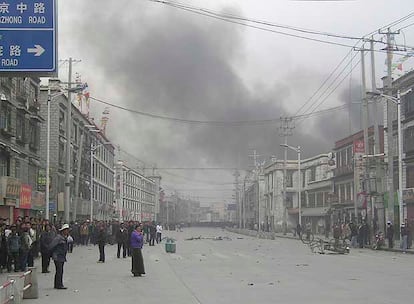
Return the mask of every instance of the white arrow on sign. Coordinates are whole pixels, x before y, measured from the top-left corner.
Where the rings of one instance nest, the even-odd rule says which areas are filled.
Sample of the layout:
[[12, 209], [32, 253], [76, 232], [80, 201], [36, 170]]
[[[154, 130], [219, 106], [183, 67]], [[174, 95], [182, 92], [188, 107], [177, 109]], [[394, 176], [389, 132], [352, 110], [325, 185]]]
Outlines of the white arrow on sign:
[[36, 44], [34, 48], [28, 48], [27, 51], [29, 53], [34, 53], [34, 56], [40, 56], [44, 53], [45, 49], [40, 45], [38, 45]]

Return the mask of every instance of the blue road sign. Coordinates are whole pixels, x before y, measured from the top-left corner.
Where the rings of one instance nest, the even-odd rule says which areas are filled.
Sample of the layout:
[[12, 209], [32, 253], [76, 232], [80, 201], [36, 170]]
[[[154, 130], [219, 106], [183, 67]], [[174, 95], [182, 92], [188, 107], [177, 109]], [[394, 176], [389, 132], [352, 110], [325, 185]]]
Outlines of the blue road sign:
[[40, 77], [42, 73], [46, 76], [57, 72], [56, 13], [56, 0], [0, 0], [0, 72], [21, 72], [36, 73]]

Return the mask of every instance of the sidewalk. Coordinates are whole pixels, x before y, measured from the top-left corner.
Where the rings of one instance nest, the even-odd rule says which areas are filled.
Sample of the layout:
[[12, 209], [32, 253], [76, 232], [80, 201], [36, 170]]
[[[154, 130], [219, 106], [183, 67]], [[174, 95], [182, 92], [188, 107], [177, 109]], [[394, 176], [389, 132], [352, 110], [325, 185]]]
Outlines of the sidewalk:
[[[275, 232], [277, 233], [271, 232], [260, 232], [259, 238], [264, 239], [270, 239], [274, 240], [276, 238], [283, 238], [295, 240], [301, 241], [300, 240], [297, 236], [295, 238], [291, 232], [286, 234]], [[258, 232], [254, 230], [243, 229], [231, 228], [225, 228], [229, 231], [240, 234], [253, 237], [258, 237]], [[399, 241], [395, 241], [394, 246], [394, 248], [392, 248], [384, 247], [379, 250], [386, 251], [395, 252], [399, 253], [403, 253], [403, 249], [400, 249], [400, 245]], [[404, 253], [410, 254], [414, 254], [414, 248], [410, 248]], [[315, 237], [318, 237], [322, 239], [326, 239], [324, 235], [315, 235]], [[364, 248], [367, 249], [372, 249], [370, 248]]]

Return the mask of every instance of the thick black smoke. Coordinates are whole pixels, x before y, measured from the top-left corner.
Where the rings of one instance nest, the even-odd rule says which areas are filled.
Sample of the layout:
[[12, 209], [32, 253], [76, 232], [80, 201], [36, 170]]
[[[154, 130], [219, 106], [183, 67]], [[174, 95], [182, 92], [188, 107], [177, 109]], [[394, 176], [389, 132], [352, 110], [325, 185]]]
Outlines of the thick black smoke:
[[[99, 4], [100, 9], [95, 9], [94, 1], [79, 1], [78, 13], [71, 20], [75, 26], [69, 34], [82, 48], [83, 53], [95, 68], [94, 72], [106, 81], [101, 86], [110, 86], [115, 93], [109, 101], [123, 106], [148, 112], [188, 119], [211, 120], [247, 120], [276, 118], [287, 114], [286, 104], [295, 90], [303, 90], [303, 100], [312, 93], [298, 87], [298, 83], [308, 82], [312, 88], [317, 86], [309, 75], [309, 70], [290, 75], [268, 75], [276, 80], [272, 88], [259, 86], [253, 91], [248, 88], [236, 71], [236, 67], [243, 64], [248, 56], [244, 51], [243, 28], [196, 16], [164, 6], [143, 1], [117, 1], [101, 0]], [[155, 162], [160, 166], [205, 166], [248, 167], [248, 154], [255, 148], [264, 158], [281, 152], [279, 145], [282, 141], [278, 134], [278, 125], [227, 127], [181, 124], [144, 117], [112, 109], [108, 135], [125, 149], [143, 159]], [[347, 134], [349, 127], [346, 111], [313, 120], [311, 124], [314, 131], [310, 133], [306, 122], [295, 130], [295, 136], [289, 140], [304, 147], [305, 156], [326, 152], [333, 147], [334, 141]], [[99, 94], [99, 88], [91, 88], [91, 95], [108, 98]], [[351, 119], [354, 126], [357, 122], [353, 115]], [[342, 102], [347, 102], [346, 92]], [[217, 172], [212, 178], [221, 177]]]

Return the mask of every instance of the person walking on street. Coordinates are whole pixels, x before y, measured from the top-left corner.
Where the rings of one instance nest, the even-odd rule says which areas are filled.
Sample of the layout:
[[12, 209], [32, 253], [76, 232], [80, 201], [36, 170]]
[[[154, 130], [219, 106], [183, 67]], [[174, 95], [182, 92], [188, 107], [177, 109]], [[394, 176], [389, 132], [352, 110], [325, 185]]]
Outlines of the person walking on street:
[[408, 243], [408, 235], [406, 227], [404, 223], [402, 224], [401, 225], [401, 234], [400, 249], [402, 249], [404, 253], [406, 252]]
[[68, 289], [63, 284], [63, 270], [64, 264], [67, 260], [66, 261], [66, 256], [68, 248], [67, 241], [67, 237], [69, 233], [69, 224], [63, 224], [59, 231], [60, 232], [53, 240], [50, 246], [51, 255], [54, 261], [56, 271], [54, 281], [54, 289]]
[[351, 232], [351, 247], [353, 248], [357, 248], [357, 244], [358, 232], [357, 226], [352, 222], [348, 224]]
[[96, 243], [98, 244], [99, 250], [99, 258], [98, 263], [104, 263], [105, 261], [105, 253], [106, 235], [106, 230], [103, 223], [99, 227], [99, 231], [98, 231], [96, 239]]
[[302, 228], [300, 224], [298, 223], [296, 228], [296, 232], [299, 238], [300, 240], [301, 238]]
[[42, 260], [42, 273], [49, 273], [50, 271], [48, 270], [50, 263], [50, 255], [49, 248], [55, 236], [55, 235], [51, 230], [51, 225], [46, 223], [45, 228], [40, 237], [40, 249]]
[[28, 224], [22, 222], [21, 227], [21, 234], [20, 239], [21, 237], [20, 256], [20, 270], [24, 272], [27, 268], [28, 264], [28, 258], [29, 252], [31, 248], [32, 242], [32, 240], [29, 233], [29, 228]]
[[20, 256], [19, 256], [21, 244], [21, 240], [19, 235], [17, 231], [17, 227], [16, 224], [12, 224], [14, 225], [11, 225], [11, 232], [7, 238], [8, 258], [7, 264], [7, 268], [8, 272], [11, 272], [12, 267], [12, 263], [14, 263], [14, 272], [18, 272], [20, 268]]
[[135, 230], [132, 232], [131, 237], [131, 241], [130, 246], [132, 250], [132, 266], [131, 271], [134, 276], [141, 276], [146, 273], [145, 272], [143, 258], [142, 253], [143, 241], [143, 237], [140, 226], [136, 224]]
[[161, 242], [162, 236], [162, 226], [161, 224], [157, 224], [156, 229], [156, 240], [157, 244]]
[[149, 227], [150, 235], [150, 239], [149, 246], [154, 246], [154, 242], [156, 237], [156, 227], [154, 222], [152, 222]]
[[117, 232], [116, 235], [116, 239], [118, 247], [117, 250], [117, 258], [120, 258], [120, 253], [122, 247], [123, 253], [123, 258], [126, 258], [127, 252], [128, 231], [125, 227], [124, 224], [125, 223], [121, 223], [120, 227]]
[[388, 221], [387, 223], [386, 236], [388, 240], [388, 246], [390, 249], [393, 248], [394, 242], [393, 243], [394, 235], [394, 228], [391, 222], [392, 221]]

